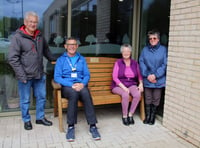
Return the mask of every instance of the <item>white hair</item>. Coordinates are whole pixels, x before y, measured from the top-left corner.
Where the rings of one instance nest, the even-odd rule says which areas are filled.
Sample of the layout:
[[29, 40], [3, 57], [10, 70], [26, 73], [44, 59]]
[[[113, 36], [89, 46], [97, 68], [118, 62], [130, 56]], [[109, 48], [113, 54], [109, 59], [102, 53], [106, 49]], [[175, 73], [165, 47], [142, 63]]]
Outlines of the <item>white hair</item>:
[[39, 21], [39, 17], [37, 13], [33, 11], [29, 11], [25, 13], [24, 18], [24, 19], [28, 19], [29, 16], [34, 16], [38, 18]]
[[120, 50], [122, 54], [124, 48], [128, 48], [130, 51], [131, 53], [132, 51], [132, 46], [128, 44], [123, 44], [120, 49]]

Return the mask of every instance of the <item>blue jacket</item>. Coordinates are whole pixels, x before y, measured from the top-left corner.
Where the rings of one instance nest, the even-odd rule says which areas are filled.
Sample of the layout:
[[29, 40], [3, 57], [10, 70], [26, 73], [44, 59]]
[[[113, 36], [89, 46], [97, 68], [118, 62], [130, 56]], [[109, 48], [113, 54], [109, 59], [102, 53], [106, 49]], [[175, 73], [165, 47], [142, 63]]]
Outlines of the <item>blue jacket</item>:
[[54, 73], [54, 79], [55, 81], [63, 86], [73, 87], [71, 86], [75, 83], [83, 83], [85, 87], [87, 85], [90, 79], [90, 73], [85, 59], [80, 53], [76, 53], [76, 54], [78, 57], [75, 62], [76, 71], [74, 73], [78, 74], [77, 75], [77, 77], [72, 77], [72, 69], [70, 65], [70, 59], [66, 52], [58, 58], [56, 62]]
[[[139, 58], [139, 62], [141, 73], [143, 77], [143, 81], [144, 87], [153, 88], [160, 88], [165, 87], [166, 83], [166, 76], [167, 58], [167, 49], [166, 47], [159, 44], [157, 44], [157, 45], [153, 47], [149, 45], [144, 47]], [[151, 74], [155, 74], [157, 82], [158, 83], [152, 83], [147, 80], [148, 75], [150, 75]]]

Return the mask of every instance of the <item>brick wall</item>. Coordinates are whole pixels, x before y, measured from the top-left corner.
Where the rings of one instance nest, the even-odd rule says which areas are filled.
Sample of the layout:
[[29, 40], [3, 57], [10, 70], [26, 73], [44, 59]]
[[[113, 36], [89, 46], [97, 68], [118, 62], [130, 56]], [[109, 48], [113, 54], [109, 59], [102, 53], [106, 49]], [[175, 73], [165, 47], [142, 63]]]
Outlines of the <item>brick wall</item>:
[[170, 25], [169, 40], [168, 57], [167, 80], [167, 84], [166, 89], [164, 110], [163, 125], [174, 132], [181, 137], [199, 147], [200, 147], [200, 0], [171, 0]]

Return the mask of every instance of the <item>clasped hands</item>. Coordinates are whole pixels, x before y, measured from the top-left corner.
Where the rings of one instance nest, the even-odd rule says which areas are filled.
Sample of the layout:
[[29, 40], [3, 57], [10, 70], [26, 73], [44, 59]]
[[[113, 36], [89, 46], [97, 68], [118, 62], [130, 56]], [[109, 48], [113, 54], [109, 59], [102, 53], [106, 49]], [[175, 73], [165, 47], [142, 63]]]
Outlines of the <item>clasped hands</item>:
[[80, 91], [84, 86], [84, 84], [82, 83], [74, 83], [72, 86], [72, 88], [76, 91]]
[[150, 74], [150, 76], [149, 74], [147, 78], [148, 80], [149, 81], [152, 83], [156, 83], [157, 82], [156, 77], [154, 74]]

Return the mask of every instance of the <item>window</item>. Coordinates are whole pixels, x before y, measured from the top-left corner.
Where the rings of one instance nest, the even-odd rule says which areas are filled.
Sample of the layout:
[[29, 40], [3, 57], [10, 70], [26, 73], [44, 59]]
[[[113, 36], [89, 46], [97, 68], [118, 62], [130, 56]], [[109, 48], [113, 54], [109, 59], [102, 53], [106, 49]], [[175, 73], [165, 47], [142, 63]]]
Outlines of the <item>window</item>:
[[[24, 12], [29, 11], [34, 11], [38, 13], [40, 18], [39, 29], [43, 30], [44, 32], [44, 27], [43, 27], [45, 23], [43, 20], [43, 16], [45, 12], [53, 1], [54, 0], [47, 0], [43, 1], [39, 0], [30, 1], [18, 0], [0, 0], [0, 11], [1, 9], [0, 18], [0, 99], [0, 112], [13, 111], [19, 110], [19, 101], [18, 90], [17, 81], [14, 76], [14, 73], [12, 69], [6, 62], [8, 50], [13, 33], [23, 24], [23, 20]], [[31, 108], [34, 109], [35, 107], [35, 101], [32, 96], [31, 103]], [[51, 107], [51, 100], [47, 100], [47, 108]]]
[[77, 0], [73, 0], [72, 3], [72, 30], [71, 35], [79, 39], [80, 43], [79, 48], [79, 52], [87, 56], [113, 56], [117, 57], [121, 56], [120, 52], [120, 48], [121, 44], [126, 43], [131, 43], [132, 31], [133, 7], [133, 1], [131, 0], [122, 1], [112, 0], [83, 0], [81, 1]]

